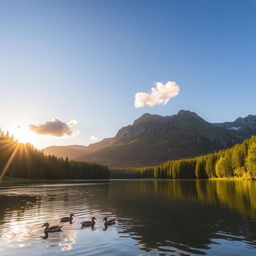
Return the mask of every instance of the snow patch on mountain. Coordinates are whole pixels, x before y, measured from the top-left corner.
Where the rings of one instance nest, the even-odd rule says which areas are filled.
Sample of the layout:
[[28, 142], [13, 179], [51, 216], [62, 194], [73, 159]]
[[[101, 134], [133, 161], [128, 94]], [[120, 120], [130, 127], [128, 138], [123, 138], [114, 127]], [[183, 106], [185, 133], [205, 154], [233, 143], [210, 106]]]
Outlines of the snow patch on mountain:
[[229, 130], [239, 131], [241, 128], [242, 127], [230, 127]]

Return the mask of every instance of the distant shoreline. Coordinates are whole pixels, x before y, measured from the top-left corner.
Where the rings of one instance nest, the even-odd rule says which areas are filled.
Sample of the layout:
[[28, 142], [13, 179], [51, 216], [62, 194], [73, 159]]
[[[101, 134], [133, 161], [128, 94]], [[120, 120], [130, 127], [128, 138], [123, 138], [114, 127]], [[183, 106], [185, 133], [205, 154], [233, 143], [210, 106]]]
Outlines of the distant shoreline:
[[119, 181], [126, 180], [153, 180], [158, 181], [156, 180], [175, 181], [182, 180], [186, 181], [190, 181], [194, 180], [195, 181], [199, 180], [202, 181], [202, 180], [207, 181], [247, 181], [245, 182], [251, 181], [255, 181], [256, 179], [248, 179], [241, 177], [225, 177], [221, 178], [217, 178], [201, 179], [164, 179], [144, 178], [119, 178], [99, 179], [58, 179], [54, 180], [36, 179], [14, 178], [4, 178], [0, 183], [17, 182], [17, 183], [26, 182], [81, 182], [85, 181], [89, 182], [106, 181], [116, 181], [121, 180]]

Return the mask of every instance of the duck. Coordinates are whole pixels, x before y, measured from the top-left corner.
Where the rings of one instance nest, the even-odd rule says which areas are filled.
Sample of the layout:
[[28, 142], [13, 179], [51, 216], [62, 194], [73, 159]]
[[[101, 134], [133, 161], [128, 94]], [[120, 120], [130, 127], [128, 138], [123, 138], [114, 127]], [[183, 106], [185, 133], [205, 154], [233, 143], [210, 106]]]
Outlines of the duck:
[[42, 227], [45, 227], [44, 231], [45, 233], [46, 234], [50, 232], [60, 232], [62, 227], [63, 226], [57, 226], [59, 225], [53, 226], [50, 227], [49, 223], [45, 223]]
[[108, 217], [106, 217], [103, 219], [105, 227], [107, 227], [107, 226], [115, 224], [115, 221], [117, 220], [113, 219], [108, 220]]
[[72, 212], [70, 215], [70, 217], [64, 217], [60, 219], [60, 222], [72, 222], [74, 215]]
[[93, 218], [92, 216], [91, 221], [87, 221], [81, 222], [83, 228], [84, 227], [90, 227], [88, 226], [94, 227], [95, 223], [95, 220], [97, 220], [94, 216]]

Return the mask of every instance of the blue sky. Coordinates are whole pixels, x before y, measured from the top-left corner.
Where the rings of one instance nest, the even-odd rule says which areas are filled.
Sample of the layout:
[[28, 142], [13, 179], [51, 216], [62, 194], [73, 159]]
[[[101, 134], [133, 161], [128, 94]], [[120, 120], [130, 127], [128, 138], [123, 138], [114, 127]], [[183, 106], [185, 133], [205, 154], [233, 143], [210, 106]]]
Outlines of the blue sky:
[[[145, 112], [163, 115], [171, 115], [184, 108], [196, 112], [208, 121], [214, 122], [231, 121], [238, 117], [256, 113], [256, 78], [255, 74], [256, 62], [256, 1], [227, 1], [171, 0], [165, 1], [133, 0], [100, 0], [69, 1], [61, 0], [50, 1], [0, 0], [0, 88], [1, 94], [0, 107], [1, 111], [0, 126], [11, 130], [19, 124], [41, 124], [54, 118], [67, 122], [75, 118], [79, 135], [67, 138], [40, 137], [37, 142], [37, 146], [76, 144], [88, 144], [92, 135], [101, 138], [114, 136], [118, 129], [129, 124]], [[134, 97], [137, 92], [149, 92], [156, 82], [166, 82], [175, 81], [180, 87], [180, 93], [166, 104], [152, 107], [147, 106], [140, 108], [134, 108]]]

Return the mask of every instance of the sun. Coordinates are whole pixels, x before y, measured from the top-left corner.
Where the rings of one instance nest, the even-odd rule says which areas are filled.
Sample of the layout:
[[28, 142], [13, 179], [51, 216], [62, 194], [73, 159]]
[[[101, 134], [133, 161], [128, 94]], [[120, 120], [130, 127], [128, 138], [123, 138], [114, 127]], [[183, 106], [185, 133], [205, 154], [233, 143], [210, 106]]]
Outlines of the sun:
[[12, 132], [15, 139], [20, 143], [29, 143], [35, 146], [36, 146], [37, 142], [36, 137], [35, 139], [35, 134], [31, 131], [27, 125], [18, 125]]

